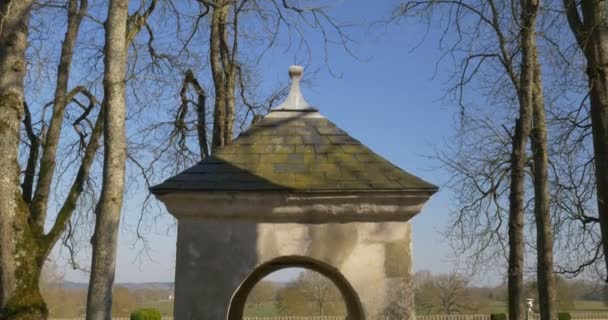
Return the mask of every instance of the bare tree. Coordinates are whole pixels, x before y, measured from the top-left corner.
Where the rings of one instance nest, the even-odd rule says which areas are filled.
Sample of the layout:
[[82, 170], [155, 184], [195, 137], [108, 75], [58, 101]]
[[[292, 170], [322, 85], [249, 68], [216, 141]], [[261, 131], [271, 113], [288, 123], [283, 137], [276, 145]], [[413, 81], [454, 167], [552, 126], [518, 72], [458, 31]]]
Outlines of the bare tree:
[[328, 278], [317, 272], [307, 270], [299, 274], [298, 278], [291, 283], [279, 289], [276, 294], [278, 306], [282, 315], [298, 315], [302, 316], [309, 315], [317, 315], [321, 316], [330, 314], [337, 315], [345, 315], [346, 310], [343, 298], [340, 292], [334, 283]]
[[608, 269], [608, 75], [606, 71], [608, 58], [608, 9], [605, 1], [585, 0], [581, 1], [563, 0], [569, 25], [581, 50], [586, 58], [587, 66], [586, 70], [588, 81], [588, 86], [590, 101], [590, 108], [589, 113], [592, 131], [593, 141], [598, 213], [602, 237], [603, 255]]
[[106, 34], [104, 52], [104, 99], [102, 105], [105, 114], [104, 129], [104, 163], [102, 191], [96, 210], [95, 232], [92, 240], [93, 248], [92, 266], [87, 299], [87, 320], [111, 320], [112, 292], [115, 264], [118, 227], [123, 201], [126, 152], [125, 111], [125, 75], [127, 48], [127, 32], [128, 0], [111, 0], [109, 4], [108, 15], [105, 25]]
[[[461, 133], [472, 135], [471, 141], [462, 140], [460, 145], [496, 143], [498, 150], [495, 154], [485, 153], [489, 158], [468, 154], [469, 150], [457, 154], [463, 157], [462, 161], [447, 156], [444, 162], [467, 183], [472, 183], [472, 188], [464, 190], [461, 206], [450, 229], [451, 236], [461, 243], [478, 242], [464, 250], [471, 250], [479, 258], [494, 241], [508, 264], [509, 312], [511, 319], [524, 319], [523, 282], [525, 249], [526, 171], [529, 163], [527, 149], [529, 136], [534, 133], [534, 149], [538, 188], [534, 191], [542, 192], [547, 190], [546, 169], [546, 153], [542, 153], [544, 109], [540, 71], [536, 72], [538, 63], [536, 36], [536, 24], [540, 3], [535, 0], [510, 1], [502, 2], [490, 0], [486, 1], [406, 1], [399, 9], [397, 16], [418, 14], [431, 18], [434, 11], [444, 12], [453, 28], [445, 27], [443, 41], [451, 29], [459, 33], [445, 55], [460, 61], [460, 68], [454, 77], [454, 89], [461, 107]], [[536, 207], [540, 236], [538, 240], [544, 251], [538, 256], [542, 265], [538, 270], [547, 280], [547, 285], [551, 286], [552, 268], [552, 245], [550, 215], [548, 209], [548, 193], [540, 194]], [[480, 85], [488, 96], [487, 103], [509, 107], [516, 105], [516, 112], [499, 112], [496, 107], [491, 111], [505, 117], [498, 123], [475, 114], [476, 110], [468, 110], [464, 98], [465, 89], [475, 84], [475, 78], [490, 84]], [[479, 119], [474, 121], [482, 126], [471, 131], [466, 131], [470, 117]], [[508, 218], [508, 238], [504, 234], [503, 222]], [[550, 293], [544, 306], [551, 310], [552, 300]], [[514, 116], [515, 124], [511, 131], [508, 127]], [[544, 313], [543, 319], [550, 319], [549, 311]], [[504, 101], [496, 104], [497, 97], [504, 97]], [[506, 132], [506, 137], [501, 131], [501, 124]], [[532, 131], [533, 117], [536, 131]], [[543, 287], [548, 293], [553, 288]], [[480, 231], [484, 241], [479, 242]], [[508, 210], [503, 206], [508, 200]], [[481, 165], [472, 169], [471, 164]]]
[[303, 6], [293, 1], [221, 0], [197, 0], [198, 7], [193, 7], [199, 11], [183, 10], [177, 5], [170, 5], [176, 19], [182, 64], [174, 67], [183, 78], [179, 93], [181, 102], [173, 114], [175, 121], [152, 124], [149, 131], [158, 132], [166, 130], [156, 154], [164, 155], [155, 159], [156, 165], [165, 155], [172, 166], [183, 168], [231, 142], [236, 131], [245, 129], [256, 115], [264, 114], [287, 93], [287, 86], [282, 84], [268, 92], [260, 90], [262, 75], [256, 67], [267, 53], [279, 44], [278, 38], [284, 35], [289, 41], [289, 49], [298, 50], [297, 55], [303, 56], [310, 51], [308, 39], [303, 36], [305, 29], [318, 30], [325, 49], [332, 45], [342, 46], [348, 53], [351, 40], [345, 30], [347, 26], [330, 15], [328, 6]]
[[32, 1], [1, 1], [0, 6], [0, 71], [2, 75], [0, 79], [0, 124], [0, 146], [3, 151], [0, 157], [0, 208], [0, 250], [0, 302], [3, 307], [16, 291], [17, 281], [15, 272], [17, 263], [15, 254], [21, 244], [16, 240], [19, 235], [15, 227], [20, 224], [24, 224], [27, 217], [27, 211], [20, 208], [21, 204], [19, 185], [18, 149], [20, 140], [20, 123], [24, 113], [23, 103], [24, 99], [25, 54], [27, 43], [29, 18]]
[[339, 292], [333, 283], [326, 277], [316, 272], [305, 272], [299, 281], [300, 288], [306, 297], [316, 306], [318, 314], [322, 316], [326, 314], [326, 308], [331, 304], [337, 302], [341, 297]]
[[[551, 220], [551, 213], [548, 170], [549, 162], [546, 116], [544, 99], [542, 87], [540, 62], [537, 51], [537, 45], [533, 44], [532, 50], [533, 60], [533, 91], [532, 95], [533, 121], [534, 125], [531, 136], [531, 142], [533, 158], [534, 209], [536, 226], [537, 244], [536, 254], [537, 258], [537, 274], [540, 312], [542, 320], [548, 320], [557, 318], [556, 291], [553, 258], [553, 226]], [[538, 13], [538, 4], [532, 5], [536, 7], [529, 9]]]
[[[581, 59], [572, 47], [573, 41], [563, 29], [565, 17], [560, 10], [562, 5], [547, 2], [540, 12], [537, 39], [540, 43], [539, 58], [543, 63], [543, 69], [547, 71], [543, 93], [547, 111], [549, 132], [548, 140], [549, 174], [549, 201], [554, 231], [555, 253], [555, 270], [570, 277], [576, 276], [584, 272], [593, 276], [605, 277], [604, 257], [596, 208], [594, 168], [586, 81], [576, 74], [581, 68]], [[472, 269], [501, 265], [508, 260], [506, 227], [510, 165], [511, 124], [507, 122], [514, 114], [508, 110], [515, 104], [508, 77], [496, 77], [496, 70], [502, 70], [503, 66], [494, 64], [492, 59], [485, 58], [481, 65], [463, 59], [452, 79], [456, 82], [452, 90], [462, 107], [457, 142], [438, 155], [440, 159], [453, 174], [448, 184], [457, 195], [453, 219], [447, 229], [447, 234], [457, 252]], [[469, 49], [461, 46], [446, 56], [456, 59], [465, 54], [491, 56], [500, 50], [487, 46], [490, 41], [484, 41], [486, 47]], [[527, 228], [526, 248], [532, 256], [537, 250], [536, 228]], [[532, 157], [527, 164], [527, 173], [526, 194], [534, 193], [534, 171]], [[470, 89], [483, 92], [485, 101], [478, 101], [478, 95], [467, 95], [461, 90], [463, 82]], [[506, 25], [503, 29], [507, 39], [517, 39], [517, 34]], [[500, 21], [512, 21], [507, 18], [510, 8], [502, 8]], [[533, 201], [526, 203], [526, 212], [533, 213]], [[507, 48], [516, 55], [518, 48], [511, 48], [512, 41], [507, 41]], [[536, 271], [537, 265], [525, 268], [526, 272]], [[495, 108], [476, 107], [480, 104], [491, 105]], [[531, 215], [530, 223], [535, 225], [535, 215]], [[461, 30], [471, 27], [463, 22]], [[460, 73], [466, 68], [471, 73]], [[442, 43], [447, 43], [446, 36]]]
[[463, 312], [468, 307], [462, 303], [462, 299], [466, 299], [468, 295], [464, 291], [468, 285], [465, 279], [455, 274], [450, 274], [439, 276], [436, 282], [436, 285], [439, 290], [439, 303], [441, 310], [447, 314], [451, 314]]
[[108, 14], [105, 24], [104, 71], [104, 94], [103, 107], [105, 116], [104, 127], [104, 153], [103, 180], [100, 198], [95, 211], [96, 215], [95, 230], [92, 241], [93, 249], [92, 264], [87, 301], [87, 320], [110, 320], [112, 316], [112, 291], [114, 279], [118, 230], [122, 207], [125, 187], [125, 164], [127, 157], [127, 146], [125, 121], [126, 115], [126, 102], [125, 89], [128, 46], [145, 24], [147, 19], [154, 10], [157, 0], [152, 0], [143, 13], [137, 12], [130, 16], [128, 14], [129, 0], [110, 0]]
[[317, 272], [307, 270], [301, 273], [297, 279], [289, 287], [279, 292], [279, 299], [282, 307], [293, 312], [304, 315], [314, 314], [322, 316], [327, 314], [336, 312], [339, 314], [344, 312], [344, 303], [341, 294], [333, 282], [328, 278]]
[[[237, 62], [235, 62], [238, 39], [238, 17], [240, 9], [245, 2], [244, 0], [240, 5], [238, 1], [220, 0], [206, 3], [211, 7], [212, 15], [211, 19], [210, 42], [209, 56], [215, 91], [214, 126], [213, 133], [212, 146], [213, 150], [230, 143], [232, 139], [234, 122], [235, 108], [235, 98], [236, 70]], [[232, 20], [235, 34], [232, 44], [228, 43], [229, 39], [228, 29], [230, 28], [229, 14], [233, 5], [235, 12]]]
[[195, 104], [196, 110], [196, 124], [197, 138], [199, 145], [199, 150], [201, 161], [210, 155], [210, 153], [207, 139], [206, 108], [206, 92], [193, 74], [192, 70], [188, 69], [185, 74], [180, 93], [181, 105], [176, 117], [175, 130], [180, 136], [180, 150], [187, 150], [186, 139], [188, 127], [185, 121], [190, 102], [187, 95], [188, 87], [192, 87], [196, 94], [197, 99]]

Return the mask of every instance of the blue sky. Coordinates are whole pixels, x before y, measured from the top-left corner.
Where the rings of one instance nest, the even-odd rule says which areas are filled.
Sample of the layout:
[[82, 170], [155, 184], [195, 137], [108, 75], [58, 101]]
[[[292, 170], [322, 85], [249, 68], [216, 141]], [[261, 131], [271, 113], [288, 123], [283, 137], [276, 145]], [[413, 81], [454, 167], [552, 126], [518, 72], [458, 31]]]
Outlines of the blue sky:
[[[350, 32], [357, 41], [352, 47], [363, 61], [353, 58], [340, 48], [331, 48], [329, 58], [331, 69], [342, 76], [332, 76], [323, 62], [323, 48], [319, 43], [311, 42], [312, 56], [308, 68], [318, 68], [319, 72], [310, 87], [302, 89], [307, 101], [316, 106], [323, 115], [376, 152], [403, 169], [439, 186], [441, 191], [432, 197], [421, 213], [413, 219], [414, 270], [430, 270], [434, 272], [449, 272], [455, 268], [448, 244], [440, 233], [445, 230], [448, 217], [450, 194], [443, 186], [447, 179], [447, 173], [433, 157], [435, 150], [444, 148], [454, 133], [457, 105], [443, 98], [446, 87], [446, 76], [452, 71], [445, 65], [437, 69], [436, 62], [440, 54], [436, 36], [431, 32], [421, 44], [422, 37], [427, 31], [426, 26], [413, 23], [368, 26], [373, 22], [388, 17], [391, 12], [391, 5], [358, 0], [337, 2], [334, 12], [342, 20], [361, 25]], [[126, 198], [123, 226], [120, 234], [116, 276], [116, 282], [173, 281], [174, 273], [176, 233], [172, 218], [164, 211], [147, 235], [150, 249], [147, 255], [138, 255], [140, 247], [134, 245], [134, 228], [139, 211], [139, 196]], [[269, 83], [286, 81], [288, 65], [298, 61], [297, 54], [278, 51], [269, 54], [261, 69]], [[83, 282], [88, 280], [88, 274], [66, 269], [66, 280]], [[477, 280], [497, 282], [497, 275], [491, 275]]]

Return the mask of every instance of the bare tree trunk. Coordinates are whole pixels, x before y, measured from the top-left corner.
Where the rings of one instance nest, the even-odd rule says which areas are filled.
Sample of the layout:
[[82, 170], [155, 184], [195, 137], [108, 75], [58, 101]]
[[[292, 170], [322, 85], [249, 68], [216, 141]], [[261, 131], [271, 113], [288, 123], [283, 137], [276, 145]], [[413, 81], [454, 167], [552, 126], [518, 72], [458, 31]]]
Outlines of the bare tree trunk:
[[553, 235], [550, 206], [550, 199], [548, 183], [548, 155], [546, 118], [540, 64], [535, 43], [534, 46], [534, 62], [533, 127], [531, 139], [533, 158], [534, 196], [534, 207], [537, 241], [537, 276], [540, 316], [541, 320], [550, 320], [557, 319], [555, 278], [553, 271]]
[[226, 104], [227, 100], [225, 98], [227, 91], [223, 69], [221, 55], [222, 33], [225, 29], [226, 20], [229, 8], [227, 5], [221, 5], [217, 3], [217, 7], [213, 9], [211, 21], [210, 42], [210, 61], [215, 91], [215, 97], [212, 145], [212, 152], [228, 143], [225, 141], [226, 123]]
[[[227, 29], [230, 10], [230, 1], [218, 0], [214, 6], [211, 21], [210, 44], [210, 61], [215, 91], [215, 98], [213, 126], [212, 151], [230, 143], [232, 139], [235, 114], [235, 99], [236, 71], [235, 53], [237, 40], [235, 34], [233, 46], [229, 46], [229, 38]], [[235, 14], [234, 29], [237, 28]]]
[[514, 320], [524, 320], [524, 307], [523, 303], [524, 297], [523, 283], [524, 237], [525, 169], [527, 160], [526, 149], [527, 143], [531, 130], [532, 110], [533, 106], [534, 54], [534, 35], [536, 15], [529, 9], [539, 5], [534, 0], [521, 0], [521, 23], [522, 27], [521, 38], [521, 69], [518, 89], [519, 111], [519, 117], [516, 121], [515, 131], [512, 144], [511, 165], [511, 178], [509, 216], [509, 250], [508, 273], [508, 303], [509, 319]]
[[200, 155], [202, 160], [206, 159], [209, 155], [209, 151], [207, 139], [206, 120], [206, 96], [202, 90], [201, 90], [198, 96], [197, 110], [197, 133], [199, 145]]
[[[593, 140], [597, 189], [598, 214], [600, 222], [605, 263], [608, 269], [608, 8], [605, 0], [583, 0], [579, 2], [572, 0], [564, 0], [569, 24], [587, 60], [587, 71], [590, 101], [590, 112]], [[579, 3], [582, 14], [581, 18], [578, 7]]]
[[604, 254], [607, 268], [608, 268], [608, 32], [604, 32], [602, 36], [598, 36], [596, 52], [597, 56], [593, 59], [589, 60], [588, 74], [589, 78], [589, 86], [591, 90], [590, 98], [591, 102], [590, 112], [593, 136], [596, 175], [597, 191], [598, 212], [600, 221]]
[[104, 98], [103, 107], [105, 115], [104, 132], [104, 161], [102, 190], [100, 198], [96, 208], [96, 222], [94, 235], [92, 240], [93, 248], [92, 266], [87, 299], [86, 320], [111, 320], [112, 292], [115, 270], [115, 264], [118, 228], [123, 201], [126, 152], [125, 111], [125, 77], [127, 50], [127, 34], [128, 0], [111, 0], [109, 4], [108, 16], [105, 25], [106, 32], [104, 54]]
[[[27, 217], [29, 212], [23, 201], [20, 190], [18, 151], [20, 140], [20, 125], [24, 112], [24, 88], [23, 83], [26, 69], [25, 54], [27, 46], [28, 24], [32, 1], [1, 1], [0, 7], [0, 72], [0, 145], [0, 211], [0, 318], [18, 317], [22, 314], [31, 312], [32, 316], [39, 318], [46, 316], [46, 308], [39, 309], [42, 299], [38, 296], [32, 297], [32, 310], [24, 310], [17, 315], [11, 307], [20, 304], [20, 299], [16, 299], [15, 293], [23, 291], [23, 288], [31, 284], [23, 278], [23, 272], [28, 268], [21, 265], [28, 258], [19, 256], [24, 253], [26, 243], [22, 240], [27, 238], [30, 230], [27, 225]], [[34, 257], [37, 252], [26, 252]]]
[[25, 51], [27, 46], [28, 24], [30, 9], [32, 1], [1, 1], [0, 6], [0, 13], [2, 17], [0, 21], [0, 71], [2, 75], [0, 79], [0, 148], [1, 152], [0, 157], [0, 306], [4, 306], [15, 288], [15, 262], [14, 258], [15, 240], [14, 224], [19, 215], [26, 214], [19, 211], [20, 202], [18, 152], [20, 137], [20, 125], [24, 112], [23, 106], [24, 96], [23, 82], [25, 74]]
[[178, 130], [184, 130], [183, 137], [184, 141], [183, 142], [185, 145], [186, 129], [185, 119], [189, 102], [187, 95], [188, 87], [192, 86], [196, 94], [197, 98], [196, 106], [197, 124], [196, 123], [199, 149], [201, 160], [203, 160], [209, 156], [209, 152], [206, 127], [206, 93], [202, 86], [199, 83], [192, 70], [188, 69], [185, 75], [180, 93], [181, 103], [181, 110], [178, 116], [178, 120], [176, 122], [176, 127], [183, 127]]
[[225, 16], [220, 25], [221, 43], [220, 47], [221, 51], [222, 64], [224, 69], [225, 77], [225, 83], [226, 89], [224, 98], [226, 111], [225, 118], [225, 125], [224, 140], [227, 145], [232, 141], [232, 139], [234, 129], [235, 113], [235, 103], [236, 67], [235, 54], [237, 49], [238, 21], [238, 12], [235, 4], [233, 23], [234, 37], [232, 47], [229, 42], [229, 36], [227, 31], [228, 27], [228, 15], [230, 11], [229, 1], [225, 7]]
[[[46, 319], [48, 311], [39, 291], [38, 285], [42, 266], [56, 240], [55, 233], [44, 235], [41, 228], [31, 218], [31, 213], [20, 189], [18, 157], [18, 148], [20, 141], [20, 120], [26, 112], [23, 94], [23, 83], [25, 72], [25, 51], [27, 47], [28, 23], [32, 1], [3, 1], [0, 5], [0, 12], [2, 16], [0, 23], [0, 85], [0, 148], [3, 152], [0, 158], [0, 227], [0, 300], [1, 304], [0, 319]], [[24, 188], [29, 188], [28, 183], [24, 183]], [[56, 232], [59, 221], [53, 228]]]
[[522, 127], [528, 126], [524, 122], [530, 116], [520, 111], [520, 119], [517, 120], [515, 134], [513, 138], [513, 150], [511, 159], [512, 165], [509, 214], [509, 227], [508, 225], [509, 245], [508, 278], [508, 308], [510, 320], [524, 320], [524, 310], [523, 303], [524, 295], [523, 280], [524, 228], [523, 206], [524, 200], [524, 189], [523, 184], [524, 174], [522, 164], [525, 159], [525, 150], [522, 150], [522, 145], [525, 149], [525, 131]]

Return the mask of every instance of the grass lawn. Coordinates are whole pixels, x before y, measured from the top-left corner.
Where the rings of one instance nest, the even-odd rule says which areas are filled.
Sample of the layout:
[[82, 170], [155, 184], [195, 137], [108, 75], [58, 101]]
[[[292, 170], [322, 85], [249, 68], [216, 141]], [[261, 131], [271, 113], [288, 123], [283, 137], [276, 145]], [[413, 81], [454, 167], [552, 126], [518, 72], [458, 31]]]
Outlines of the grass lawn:
[[[270, 302], [255, 305], [247, 304], [244, 313], [245, 316], [254, 317], [269, 317], [278, 315], [278, 310], [275, 304]], [[608, 312], [608, 307], [601, 301], [595, 301], [577, 300], [574, 304], [574, 309], [567, 311], [574, 312]], [[169, 316], [173, 315], [173, 300], [164, 300], [152, 303], [148, 303], [140, 306], [141, 307], [150, 307], [158, 309], [161, 313], [161, 314]], [[500, 301], [492, 301], [489, 307], [489, 313], [507, 313], [507, 303]]]
[[271, 302], [266, 303], [262, 303], [254, 305], [252, 304], [247, 304], [244, 311], [244, 316], [253, 317], [266, 317], [275, 316], [278, 314], [278, 310], [275, 304]]
[[506, 302], [501, 301], [493, 300], [490, 304], [489, 308], [491, 312], [489, 313], [507, 313], [507, 311], [508, 307]]
[[[275, 316], [278, 314], [278, 310], [274, 304], [274, 303], [269, 302], [267, 303], [263, 303], [256, 305], [246, 305], [246, 308], [244, 312], [245, 316], [256, 317], [264, 317]], [[174, 306], [172, 300], [165, 300], [152, 303], [147, 303], [140, 306], [142, 308], [148, 307], [158, 309], [162, 315], [171, 316], [173, 315], [173, 310]]]
[[[601, 301], [596, 301], [578, 300], [574, 302], [574, 308], [571, 310], [561, 310], [559, 311], [582, 312], [608, 312], [608, 307]], [[493, 301], [490, 308], [492, 313], [507, 313], [507, 303], [500, 301]]]
[[162, 315], [167, 316], [173, 316], [173, 300], [161, 300], [163, 301], [159, 301], [151, 303], [147, 303], [140, 306], [142, 308], [153, 308], [158, 309], [161, 313]]
[[601, 301], [591, 301], [577, 300], [579, 301], [575, 301], [575, 311], [584, 312], [608, 312], [608, 307]]
[[[592, 312], [590, 313], [600, 312], [600, 313], [604, 312], [608, 313], [608, 306], [604, 305], [603, 301], [596, 301], [578, 300], [574, 302], [574, 308], [570, 310], [558, 310], [561, 312], [565, 311], [570, 312]], [[493, 300], [490, 304], [486, 309], [471, 313], [479, 313], [483, 314], [490, 313], [507, 313], [507, 306], [506, 302]], [[423, 313], [418, 312], [422, 315]]]

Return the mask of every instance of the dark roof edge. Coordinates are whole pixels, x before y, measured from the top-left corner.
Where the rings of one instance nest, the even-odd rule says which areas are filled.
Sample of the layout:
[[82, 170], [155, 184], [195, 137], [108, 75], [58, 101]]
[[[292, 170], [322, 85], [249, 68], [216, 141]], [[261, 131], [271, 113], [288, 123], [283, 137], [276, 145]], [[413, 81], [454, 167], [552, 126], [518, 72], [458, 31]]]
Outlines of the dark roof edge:
[[148, 189], [151, 193], [156, 195], [170, 193], [224, 193], [229, 192], [252, 193], [281, 193], [304, 194], [354, 194], [393, 193], [397, 193], [401, 194], [406, 193], [410, 193], [414, 194], [421, 193], [430, 193], [431, 195], [435, 193], [440, 189], [436, 186], [425, 188], [392, 189], [341, 189], [343, 190], [321, 189], [308, 190], [298, 189], [281, 188], [273, 189], [204, 189], [194, 189], [166, 188], [153, 186]]
[[319, 112], [318, 108], [317, 108], [313, 106], [308, 107], [310, 108], [304, 109], [287, 108], [275, 109], [271, 110], [268, 114], [276, 112], [299, 112], [306, 113]]

